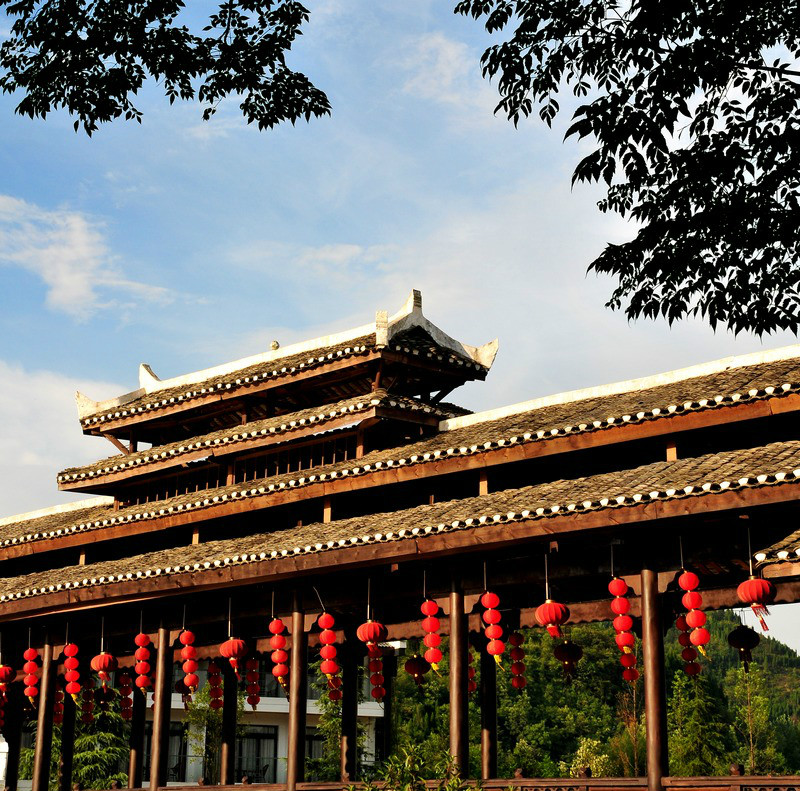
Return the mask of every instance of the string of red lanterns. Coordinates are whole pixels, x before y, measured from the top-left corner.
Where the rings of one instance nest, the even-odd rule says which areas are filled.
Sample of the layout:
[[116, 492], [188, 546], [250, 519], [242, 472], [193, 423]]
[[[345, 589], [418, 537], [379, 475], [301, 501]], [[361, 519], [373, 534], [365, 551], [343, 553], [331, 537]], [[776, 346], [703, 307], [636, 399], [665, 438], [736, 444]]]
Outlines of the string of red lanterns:
[[136, 674], [135, 685], [146, 696], [149, 688], [153, 685], [149, 674], [151, 669], [149, 662], [151, 654], [150, 650], [151, 640], [148, 634], [141, 632], [133, 639], [137, 647], [134, 654], [135, 663], [134, 670]]
[[215, 662], [210, 661], [207, 670], [207, 679], [209, 687], [210, 707], [214, 710], [222, 709], [223, 703], [222, 677], [220, 668]]
[[64, 713], [64, 691], [57, 688], [54, 693], [53, 714], [53, 724], [62, 724]]
[[23, 681], [25, 688], [23, 693], [33, 708], [35, 700], [39, 694], [39, 678], [37, 674], [39, 669], [39, 665], [37, 661], [39, 654], [37, 649], [30, 647], [24, 651], [23, 656], [25, 662], [23, 665], [23, 671], [25, 674]]
[[501, 614], [497, 608], [500, 602], [499, 596], [495, 593], [487, 590], [481, 597], [481, 604], [485, 608], [481, 618], [486, 625], [484, 632], [488, 642], [486, 650], [492, 656], [498, 665], [501, 663], [501, 657], [505, 650], [505, 643], [500, 639], [503, 635], [503, 630], [500, 624], [501, 618]]
[[81, 690], [78, 653], [79, 649], [77, 645], [73, 643], [67, 643], [63, 650], [65, 657], [64, 663], [65, 671], [65, 690], [72, 698], [76, 702]]
[[286, 638], [283, 633], [286, 627], [280, 618], [273, 618], [268, 627], [271, 634], [270, 643], [272, 649], [271, 659], [273, 663], [272, 673], [280, 685], [288, 695], [288, 686], [289, 672], [288, 661], [289, 657], [288, 653], [285, 649], [287, 642]]
[[366, 644], [369, 659], [368, 668], [370, 673], [371, 695], [375, 700], [382, 701], [386, 694], [384, 685], [385, 681], [383, 673], [383, 653], [378, 643], [386, 641], [389, 632], [382, 623], [372, 620], [368, 620], [357, 628], [357, 638]]
[[524, 689], [527, 684], [527, 680], [525, 676], [526, 667], [523, 661], [524, 657], [524, 652], [522, 648], [524, 640], [523, 635], [516, 631], [509, 635], [508, 640], [512, 647], [510, 651], [510, 658], [512, 662], [510, 670], [512, 675], [511, 683], [514, 688], [520, 690]]
[[259, 661], [255, 658], [246, 659], [245, 667], [246, 673], [245, 672], [246, 690], [247, 696], [246, 701], [255, 712], [260, 701], [260, 693], [261, 689], [259, 679]]
[[16, 676], [16, 672], [11, 666], [2, 664], [2, 648], [0, 643], [0, 733], [3, 732], [5, 721], [5, 706], [7, 698], [7, 685], [15, 680]]
[[337, 701], [342, 699], [341, 681], [339, 675], [341, 669], [336, 661], [337, 649], [335, 645], [336, 637], [333, 627], [336, 619], [329, 613], [324, 610], [317, 619], [317, 623], [321, 630], [319, 638], [321, 644], [320, 653], [321, 659], [320, 672], [327, 677], [328, 687], [328, 696], [330, 700]]
[[133, 693], [132, 678], [128, 672], [124, 672], [119, 677], [120, 713], [123, 719], [127, 721], [132, 720], [132, 713], [133, 704], [132, 695]]
[[199, 678], [197, 674], [198, 664], [196, 660], [197, 652], [196, 648], [194, 647], [195, 637], [194, 633], [184, 628], [179, 637], [179, 641], [182, 646], [181, 650], [182, 668], [184, 675], [183, 682], [188, 690], [190, 696], [195, 693], [199, 685]]
[[705, 653], [704, 646], [710, 641], [710, 634], [705, 627], [706, 615], [701, 609], [703, 602], [701, 594], [696, 590], [699, 585], [699, 577], [693, 572], [684, 570], [678, 579], [678, 585], [685, 592], [682, 598], [682, 604], [688, 611], [685, 617], [686, 626], [691, 630], [690, 637], [691, 645], [698, 649], [701, 653]]
[[632, 632], [633, 620], [629, 614], [631, 605], [627, 595], [630, 589], [624, 579], [614, 576], [608, 586], [609, 593], [613, 596], [610, 607], [615, 616], [612, 623], [616, 633], [615, 641], [621, 652], [620, 661], [623, 668], [622, 678], [631, 683], [635, 683], [641, 675], [636, 667], [637, 661], [634, 650], [635, 644], [635, 637]]
[[568, 681], [575, 677], [577, 673], [576, 665], [583, 655], [582, 647], [567, 638], [561, 642], [556, 644], [553, 651], [555, 657], [562, 665], [562, 669]]
[[691, 645], [690, 632], [690, 628], [687, 623], [685, 615], [680, 615], [676, 618], [675, 625], [679, 632], [678, 641], [682, 647], [682, 651], [681, 655], [684, 661], [684, 672], [691, 677], [696, 676], [701, 673], [702, 667], [696, 660], [698, 655], [696, 649]]
[[435, 672], [438, 672], [438, 666], [443, 657], [440, 647], [441, 641], [441, 637], [438, 633], [440, 628], [440, 621], [438, 617], [440, 606], [433, 600], [426, 597], [420, 608], [421, 612], [425, 617], [422, 621], [422, 628], [425, 633], [423, 642], [426, 647], [424, 654], [424, 659]]
[[81, 705], [81, 721], [84, 723], [90, 723], [94, 721], [95, 680], [90, 675], [83, 689], [81, 697], [82, 702]]

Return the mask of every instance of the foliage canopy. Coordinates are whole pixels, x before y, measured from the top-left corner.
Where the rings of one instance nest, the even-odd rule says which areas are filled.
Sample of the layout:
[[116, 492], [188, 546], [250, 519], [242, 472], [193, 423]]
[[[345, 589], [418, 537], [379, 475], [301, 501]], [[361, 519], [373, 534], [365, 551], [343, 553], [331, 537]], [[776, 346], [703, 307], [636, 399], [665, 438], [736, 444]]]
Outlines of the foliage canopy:
[[482, 60], [484, 75], [497, 79], [501, 110], [515, 123], [536, 111], [549, 126], [560, 111], [558, 97], [570, 92], [580, 99], [565, 136], [593, 139], [594, 149], [577, 164], [573, 181], [604, 181], [609, 188], [599, 207], [633, 221], [638, 229], [632, 241], [608, 245], [589, 267], [619, 280], [607, 306], [624, 309], [629, 318], [662, 316], [670, 321], [701, 314], [711, 325], [758, 333], [800, 328], [800, 14], [797, 0], [765, 0], [753, 4], [729, 0], [677, 0], [671, 3], [621, 0], [461, 0], [455, 10], [483, 21], [489, 33], [508, 35], [485, 51]]
[[280, 123], [327, 114], [331, 110], [326, 96], [303, 74], [287, 67], [286, 56], [308, 16], [307, 10], [295, 0], [224, 0], [200, 32], [193, 32], [181, 15], [185, 8], [183, 0], [0, 0], [0, 7], [13, 21], [10, 33], [0, 45], [0, 89], [7, 93], [19, 91], [23, 94], [16, 112], [32, 117], [45, 117], [53, 110], [63, 107], [76, 117], [75, 130], [82, 126], [89, 135], [102, 123], [121, 117], [141, 121], [141, 113], [132, 101], [149, 76], [160, 82], [169, 101], [196, 99], [203, 107], [204, 121], [212, 116], [223, 97], [238, 96], [243, 116], [263, 129]]

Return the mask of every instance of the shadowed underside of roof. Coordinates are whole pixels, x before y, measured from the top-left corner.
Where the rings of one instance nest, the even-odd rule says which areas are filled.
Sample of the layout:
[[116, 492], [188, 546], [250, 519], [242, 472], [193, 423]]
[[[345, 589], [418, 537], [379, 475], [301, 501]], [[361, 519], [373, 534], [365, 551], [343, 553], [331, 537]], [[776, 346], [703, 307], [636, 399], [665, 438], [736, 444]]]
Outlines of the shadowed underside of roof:
[[[749, 449], [723, 452], [671, 462], [661, 462], [626, 470], [571, 480], [561, 480], [512, 490], [498, 491], [487, 495], [387, 513], [375, 513], [364, 516], [176, 548], [122, 559], [41, 572], [0, 581], [0, 601], [42, 595], [58, 590], [110, 585], [144, 577], [213, 572], [221, 567], [306, 554], [344, 551], [358, 545], [399, 541], [459, 530], [479, 530], [485, 525], [502, 523], [509, 525], [509, 540], [513, 540], [513, 524], [579, 513], [637, 507], [656, 501], [709, 497], [721, 492], [774, 486], [788, 494], [800, 481], [800, 441], [789, 441]], [[337, 561], [332, 557], [329, 565], [334, 568]]]

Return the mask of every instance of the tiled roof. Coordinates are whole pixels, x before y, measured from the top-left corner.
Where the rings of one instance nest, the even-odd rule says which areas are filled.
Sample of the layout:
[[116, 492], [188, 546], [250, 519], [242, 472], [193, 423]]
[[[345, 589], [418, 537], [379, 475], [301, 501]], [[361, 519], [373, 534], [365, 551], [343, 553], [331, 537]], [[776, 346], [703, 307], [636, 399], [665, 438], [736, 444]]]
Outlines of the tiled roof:
[[325, 424], [335, 419], [352, 415], [355, 422], [360, 413], [378, 407], [424, 413], [440, 419], [467, 414], [467, 410], [451, 404], [429, 404], [414, 398], [391, 394], [382, 389], [374, 392], [328, 404], [220, 430], [129, 454], [118, 454], [86, 466], [64, 469], [56, 479], [61, 483], [88, 480], [124, 470], [144, 467], [171, 458], [178, 458], [186, 454], [204, 449], [212, 451], [220, 447], [238, 446], [245, 450], [248, 443], [267, 436], [280, 436], [290, 440], [293, 432], [312, 427], [319, 427], [320, 431], [325, 431]]
[[391, 513], [375, 513], [359, 517], [210, 542], [89, 565], [63, 568], [0, 580], [0, 601], [38, 596], [58, 590], [108, 585], [135, 579], [209, 571], [213, 573], [221, 567], [313, 553], [346, 551], [347, 547], [404, 540], [460, 530], [479, 530], [483, 525], [548, 519], [557, 516], [632, 507], [652, 502], [711, 496], [719, 492], [776, 486], [792, 486], [800, 482], [800, 440], [743, 450], [734, 450], [671, 462], [665, 462], [573, 480], [561, 480], [472, 498], [435, 504]]
[[140, 396], [124, 404], [82, 418], [81, 424], [86, 428], [122, 417], [138, 414], [207, 395], [244, 388], [267, 379], [288, 376], [343, 358], [364, 354], [375, 349], [375, 334], [351, 340], [337, 347], [328, 347], [309, 351], [240, 369], [227, 374], [211, 377], [200, 382], [161, 389]]
[[797, 561], [800, 554], [800, 529], [794, 531], [781, 540], [768, 547], [760, 549], [754, 554], [754, 559], [760, 563], [778, 563], [786, 561]]
[[738, 404], [783, 397], [800, 392], [800, 358], [792, 358], [735, 367], [647, 388], [575, 400], [522, 410], [491, 420], [492, 412], [444, 421], [444, 425], [455, 424], [454, 428], [413, 444], [369, 453], [356, 463], [348, 461], [232, 486], [227, 486], [115, 511], [109, 507], [82, 522], [62, 519], [44, 531], [32, 531], [27, 523], [15, 528], [13, 524], [0, 527], [0, 546], [50, 538], [63, 534], [98, 529], [114, 524], [158, 518], [169, 514], [203, 508], [223, 502], [250, 497], [269, 497], [272, 493], [348, 476], [364, 476], [387, 468], [423, 464], [450, 457], [467, 456], [525, 443], [545, 442], [552, 438], [611, 429], [615, 427], [670, 418], [674, 415], [722, 409]]

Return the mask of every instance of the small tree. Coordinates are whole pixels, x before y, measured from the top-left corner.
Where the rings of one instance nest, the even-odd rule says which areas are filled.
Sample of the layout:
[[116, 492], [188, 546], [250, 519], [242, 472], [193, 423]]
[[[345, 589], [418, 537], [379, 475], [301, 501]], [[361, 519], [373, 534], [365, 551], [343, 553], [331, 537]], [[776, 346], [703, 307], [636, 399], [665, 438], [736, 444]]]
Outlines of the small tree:
[[786, 772], [786, 763], [778, 747], [778, 736], [770, 715], [765, 679], [762, 670], [755, 664], [751, 664], [749, 673], [745, 673], [743, 667], [729, 671], [727, 679], [733, 726], [737, 744], [735, 759], [746, 767], [749, 774]]

